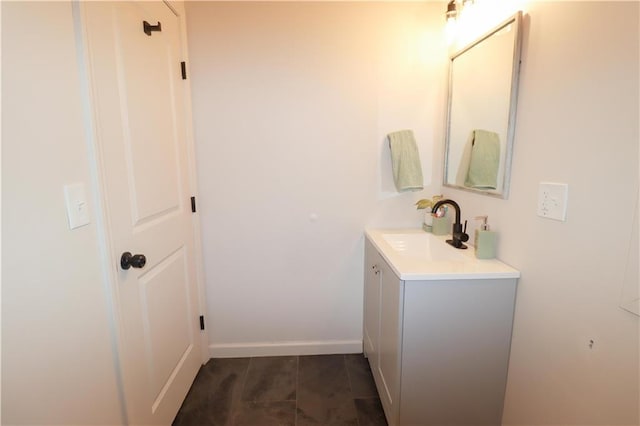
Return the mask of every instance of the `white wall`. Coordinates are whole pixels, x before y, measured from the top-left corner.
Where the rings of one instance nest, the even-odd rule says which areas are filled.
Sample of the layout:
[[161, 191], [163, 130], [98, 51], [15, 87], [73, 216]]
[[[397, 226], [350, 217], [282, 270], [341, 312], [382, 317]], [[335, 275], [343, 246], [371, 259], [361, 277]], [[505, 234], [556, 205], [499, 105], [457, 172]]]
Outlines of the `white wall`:
[[2, 349], [2, 424], [120, 424], [121, 417], [108, 321], [107, 300], [102, 282], [95, 219], [96, 207], [91, 202], [92, 224], [72, 231], [68, 228], [64, 200], [63, 185], [83, 181], [90, 197], [90, 175], [83, 131], [80, 89], [70, 2], [8, 2], [2, 1]]
[[[441, 3], [189, 2], [187, 16], [195, 133], [208, 305], [207, 321], [212, 356], [350, 351], [361, 351], [363, 230], [367, 224], [419, 226], [420, 216], [412, 204], [419, 198], [433, 195], [439, 187], [442, 108], [444, 92], [446, 47], [441, 33], [444, 25]], [[386, 133], [406, 128], [414, 129], [421, 153], [426, 186], [424, 192], [398, 195], [392, 185]]]
[[[639, 6], [637, 2], [538, 2], [528, 4], [525, 22], [511, 193], [509, 200], [500, 200], [446, 188], [445, 194], [460, 203], [464, 219], [485, 213], [499, 235], [499, 257], [521, 271], [517, 300], [504, 420], [508, 425], [587, 424], [630, 425], [639, 424], [639, 318], [619, 307], [638, 184], [639, 104]], [[544, 219], [536, 215], [538, 183], [543, 180], [570, 184], [567, 222]]]
[[[266, 344], [290, 341], [354, 341], [360, 339], [361, 309], [361, 235], [364, 225], [417, 226], [419, 217], [412, 207], [413, 200], [439, 191], [445, 84], [441, 3], [192, 3], [187, 7], [204, 248], [212, 355], [260, 353]], [[638, 3], [632, 2], [529, 2], [525, 11], [522, 71], [510, 199], [500, 200], [446, 188], [445, 193], [461, 203], [464, 219], [485, 213], [500, 234], [499, 257], [522, 271], [517, 302], [504, 424], [639, 424], [638, 317], [618, 308], [638, 182]], [[406, 127], [416, 130], [428, 185], [423, 194], [393, 195], [383, 137], [387, 132]], [[564, 224], [535, 216], [539, 181], [569, 183], [569, 218]], [[418, 53], [425, 31], [427, 60]]]
[[[196, 127], [209, 306], [208, 323], [216, 351], [242, 344], [264, 349], [263, 343], [288, 341], [353, 342], [361, 338], [361, 235], [364, 225], [417, 225], [419, 217], [411, 205], [418, 197], [432, 195], [439, 186], [444, 89], [441, 3], [267, 4], [192, 3], [188, 5]], [[540, 3], [528, 5], [511, 197], [503, 201], [448, 189], [445, 193], [461, 203], [464, 218], [486, 213], [500, 236], [499, 257], [521, 270], [504, 424], [638, 424], [638, 318], [618, 308], [638, 179], [638, 4], [634, 2]], [[101, 281], [95, 222], [74, 232], [67, 229], [62, 188], [65, 183], [89, 182], [70, 7], [69, 3], [2, 2], [2, 421], [6, 424], [115, 424], [121, 421], [107, 321], [107, 305]], [[414, 128], [420, 145], [428, 188], [421, 194], [392, 195], [383, 135], [404, 127]], [[547, 180], [570, 183], [569, 216], [564, 224], [535, 216], [538, 182]]]

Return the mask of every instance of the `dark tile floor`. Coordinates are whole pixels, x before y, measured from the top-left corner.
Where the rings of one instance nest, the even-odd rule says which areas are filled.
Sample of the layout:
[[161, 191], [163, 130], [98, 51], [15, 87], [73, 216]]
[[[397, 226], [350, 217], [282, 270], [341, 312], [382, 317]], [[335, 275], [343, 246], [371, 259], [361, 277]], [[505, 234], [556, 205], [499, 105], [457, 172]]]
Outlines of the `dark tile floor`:
[[307, 425], [335, 425], [374, 426], [387, 425], [367, 360], [360, 354], [328, 355], [212, 359], [201, 368], [184, 402], [173, 423], [174, 426], [201, 426], [208, 425], [251, 426], [284, 425], [300, 426]]

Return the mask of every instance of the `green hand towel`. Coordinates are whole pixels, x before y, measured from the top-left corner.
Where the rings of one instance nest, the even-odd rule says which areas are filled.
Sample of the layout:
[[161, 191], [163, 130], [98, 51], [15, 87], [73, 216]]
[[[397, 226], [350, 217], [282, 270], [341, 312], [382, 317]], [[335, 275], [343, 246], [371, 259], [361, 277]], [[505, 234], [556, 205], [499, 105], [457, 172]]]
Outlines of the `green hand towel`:
[[500, 161], [500, 145], [499, 134], [490, 131], [477, 129], [472, 131], [469, 137], [469, 142], [471, 145], [471, 152], [468, 169], [465, 181], [463, 186], [480, 189], [497, 189], [497, 180]]
[[422, 169], [418, 150], [412, 130], [403, 130], [398, 132], [390, 133], [388, 136], [390, 147], [394, 182], [398, 192], [415, 191], [419, 191], [423, 189], [423, 180]]

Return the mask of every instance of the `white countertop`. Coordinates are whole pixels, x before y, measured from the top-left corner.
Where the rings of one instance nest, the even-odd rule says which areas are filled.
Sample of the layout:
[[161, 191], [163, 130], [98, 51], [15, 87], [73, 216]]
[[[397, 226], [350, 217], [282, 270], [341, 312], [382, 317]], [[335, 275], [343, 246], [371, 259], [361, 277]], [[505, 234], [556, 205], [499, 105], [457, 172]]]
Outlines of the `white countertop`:
[[483, 260], [475, 258], [473, 245], [464, 250], [455, 248], [445, 242], [451, 236], [435, 236], [420, 229], [367, 229], [365, 233], [366, 237], [377, 249], [401, 280], [443, 280], [519, 278], [521, 272], [496, 259]]

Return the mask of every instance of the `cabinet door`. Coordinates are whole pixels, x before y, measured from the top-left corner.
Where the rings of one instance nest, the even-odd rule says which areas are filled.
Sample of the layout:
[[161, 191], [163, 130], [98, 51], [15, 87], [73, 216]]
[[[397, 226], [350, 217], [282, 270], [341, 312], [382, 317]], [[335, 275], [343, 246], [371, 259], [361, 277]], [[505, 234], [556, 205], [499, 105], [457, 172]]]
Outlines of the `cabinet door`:
[[379, 266], [381, 278], [380, 331], [378, 371], [378, 376], [381, 383], [377, 383], [380, 396], [389, 424], [394, 425], [398, 423], [400, 372], [400, 353], [402, 334], [401, 329], [402, 325], [403, 299], [404, 282], [399, 279], [384, 260]]
[[475, 279], [477, 280], [407, 281], [405, 288], [403, 324], [401, 422], [407, 425], [500, 425], [505, 394], [514, 308], [516, 279]]
[[378, 253], [369, 241], [365, 239], [364, 304], [364, 315], [363, 340], [364, 351], [369, 361], [372, 370], [377, 369], [378, 363], [378, 355], [380, 319], [380, 293], [381, 275], [379, 272], [380, 263], [382, 260]]

